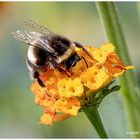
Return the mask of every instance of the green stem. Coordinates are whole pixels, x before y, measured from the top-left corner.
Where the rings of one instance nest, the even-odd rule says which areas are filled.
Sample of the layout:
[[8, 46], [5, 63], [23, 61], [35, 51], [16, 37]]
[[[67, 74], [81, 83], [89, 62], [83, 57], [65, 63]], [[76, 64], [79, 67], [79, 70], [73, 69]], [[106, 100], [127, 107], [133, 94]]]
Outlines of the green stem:
[[107, 138], [107, 134], [106, 133], [103, 125], [99, 114], [96, 106], [92, 106], [94, 107], [88, 107], [84, 109], [84, 111], [88, 118], [89, 119], [96, 130], [98, 134], [100, 137], [101, 138]]
[[[107, 37], [109, 41], [109, 42], [113, 43], [116, 47], [116, 51], [118, 55], [125, 65], [131, 65], [131, 61], [128, 53], [127, 48], [124, 37], [117, 11], [116, 10], [115, 4], [112, 2], [98, 2], [96, 3], [98, 10], [99, 14]], [[130, 70], [127, 72], [120, 78], [119, 79], [121, 83], [121, 90], [123, 97], [124, 101], [124, 105], [125, 107], [128, 120], [129, 127], [131, 132], [139, 132], [139, 133], [135, 134], [135, 133], [132, 134], [132, 137], [140, 137], [140, 120], [139, 118], [140, 114], [140, 104], [139, 102], [140, 98], [137, 94], [139, 90], [137, 85], [137, 81], [135, 76], [132, 70]], [[139, 110], [138, 108], [139, 105]]]

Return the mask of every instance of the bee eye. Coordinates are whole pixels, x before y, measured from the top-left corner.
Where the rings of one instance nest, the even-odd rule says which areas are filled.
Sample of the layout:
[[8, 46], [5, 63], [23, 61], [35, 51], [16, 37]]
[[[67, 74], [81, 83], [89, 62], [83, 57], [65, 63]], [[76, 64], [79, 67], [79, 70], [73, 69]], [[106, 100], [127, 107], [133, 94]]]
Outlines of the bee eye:
[[75, 59], [80, 60], [80, 58], [77, 54], [75, 57]]

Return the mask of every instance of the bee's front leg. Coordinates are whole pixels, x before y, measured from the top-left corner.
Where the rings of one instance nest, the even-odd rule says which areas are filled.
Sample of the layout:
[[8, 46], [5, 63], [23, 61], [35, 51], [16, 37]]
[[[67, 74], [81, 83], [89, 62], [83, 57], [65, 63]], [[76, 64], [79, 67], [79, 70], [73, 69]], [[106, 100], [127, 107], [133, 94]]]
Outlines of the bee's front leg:
[[88, 64], [85, 58], [83, 57], [80, 58], [85, 62], [83, 63], [85, 63], [87, 68], [88, 68]]
[[71, 75], [69, 75], [67, 71], [60, 67], [58, 63], [52, 59], [50, 60], [51, 68], [52, 66], [55, 70], [56, 69], [61, 72], [64, 73], [69, 77], [71, 77]]

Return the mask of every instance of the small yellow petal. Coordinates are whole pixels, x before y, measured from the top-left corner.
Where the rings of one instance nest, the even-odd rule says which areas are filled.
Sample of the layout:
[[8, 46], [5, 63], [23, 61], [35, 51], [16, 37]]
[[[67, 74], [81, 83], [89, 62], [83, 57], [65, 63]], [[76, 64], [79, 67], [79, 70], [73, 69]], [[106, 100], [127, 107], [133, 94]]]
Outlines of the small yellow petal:
[[38, 123], [42, 124], [53, 125], [53, 116], [52, 116], [49, 114], [44, 113], [41, 117], [40, 120], [40, 122]]
[[77, 115], [80, 108], [80, 104], [79, 100], [75, 97], [71, 97], [73, 98], [61, 98], [57, 101], [56, 102], [54, 106], [54, 107], [57, 112], [61, 112], [65, 114], [68, 114], [72, 116], [76, 116]]
[[84, 73], [82, 73], [80, 77], [81, 77], [81, 80], [85, 86], [94, 91], [99, 90], [97, 89], [101, 88], [107, 84], [112, 80], [112, 77], [109, 76], [104, 69], [99, 68], [95, 65], [87, 69], [86, 70]]
[[105, 51], [107, 54], [112, 53], [110, 52], [114, 52], [115, 48], [113, 45], [114, 44], [108, 43], [101, 45], [101, 50]]
[[54, 121], [58, 122], [64, 120], [68, 119], [70, 116], [69, 114], [56, 114], [54, 117]]
[[84, 88], [83, 90], [83, 84], [82, 86], [81, 79], [79, 78], [76, 78], [72, 79], [61, 79], [58, 83], [58, 90], [60, 97], [67, 97], [68, 98], [76, 96], [82, 96], [83, 92]]

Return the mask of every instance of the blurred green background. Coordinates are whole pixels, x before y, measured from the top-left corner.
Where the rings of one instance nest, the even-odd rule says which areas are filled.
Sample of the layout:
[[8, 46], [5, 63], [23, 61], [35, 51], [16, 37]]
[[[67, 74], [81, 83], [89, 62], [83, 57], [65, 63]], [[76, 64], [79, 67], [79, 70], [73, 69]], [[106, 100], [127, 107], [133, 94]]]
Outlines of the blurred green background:
[[[15, 31], [19, 29], [23, 29], [22, 20], [29, 19], [48, 27], [50, 29], [55, 32], [63, 35], [72, 40], [78, 41], [84, 45], [90, 45], [98, 47], [106, 41], [105, 35], [101, 25], [98, 13], [94, 2], [13, 2], [11, 3], [7, 2], [1, 3], [0, 1], [0, 138], [98, 138], [98, 136], [84, 113], [80, 113], [77, 117], [69, 119], [59, 123], [55, 123], [55, 126], [47, 126], [38, 124], [40, 116], [42, 115], [42, 109], [34, 104], [34, 97], [30, 90], [31, 81], [28, 76], [28, 71], [25, 60], [28, 47], [14, 39], [10, 36], [10, 32]], [[140, 26], [138, 18], [140, 18], [140, 4], [135, 2], [117, 2], [117, 7], [119, 10], [121, 21], [127, 43], [128, 48], [133, 65], [136, 66], [135, 72], [139, 80], [140, 78], [140, 67], [139, 63], [140, 47], [139, 48], [140, 40]], [[130, 138], [129, 134], [127, 134], [128, 128], [123, 107], [123, 102], [118, 92], [110, 95], [104, 99], [99, 109], [103, 122], [108, 134], [112, 138]]]

